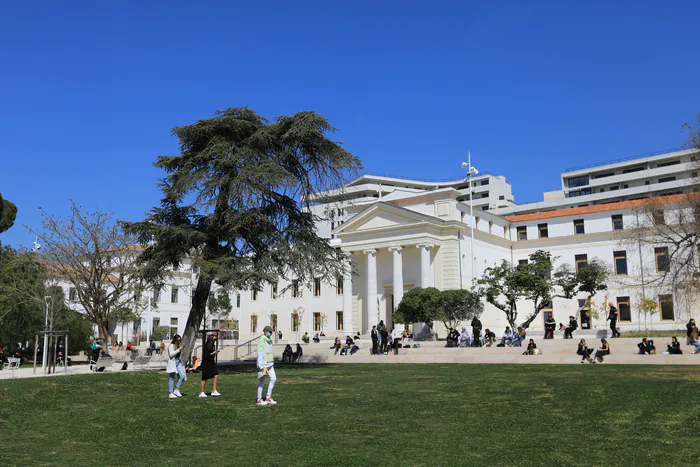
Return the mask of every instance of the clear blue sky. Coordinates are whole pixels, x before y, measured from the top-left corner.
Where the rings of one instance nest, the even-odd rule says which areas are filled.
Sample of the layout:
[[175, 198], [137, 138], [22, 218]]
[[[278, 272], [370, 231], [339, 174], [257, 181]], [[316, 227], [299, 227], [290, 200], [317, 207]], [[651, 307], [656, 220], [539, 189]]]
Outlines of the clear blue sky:
[[0, 137], [0, 193], [19, 207], [18, 224], [0, 237], [3, 243], [30, 245], [32, 239], [22, 225], [38, 226], [38, 205], [56, 214], [66, 214], [70, 197], [83, 206], [114, 211], [120, 219], [139, 220], [159, 199], [157, 172], [151, 165], [157, 155], [178, 152], [170, 128], [211, 116], [216, 109], [247, 105], [267, 117], [314, 109], [341, 130], [335, 136], [365, 163], [367, 172], [424, 179], [454, 179], [462, 176], [460, 164], [470, 149], [476, 168], [505, 176], [513, 186], [516, 202], [540, 200], [544, 191], [559, 189], [559, 175], [565, 168], [681, 146], [681, 123], [692, 121], [700, 110], [700, 1], [616, 1], [347, 2], [305, 1], [140, 2], [5, 2], [0, 19]]

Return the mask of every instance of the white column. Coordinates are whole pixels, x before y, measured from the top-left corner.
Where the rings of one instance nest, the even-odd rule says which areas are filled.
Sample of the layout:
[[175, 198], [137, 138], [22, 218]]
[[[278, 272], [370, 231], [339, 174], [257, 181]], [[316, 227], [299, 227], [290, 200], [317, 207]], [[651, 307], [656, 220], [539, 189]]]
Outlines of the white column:
[[430, 268], [431, 268], [430, 256], [433, 245], [429, 244], [422, 244], [417, 246], [420, 250], [420, 274], [421, 282], [420, 287], [423, 288], [431, 287], [432, 285], [430, 278], [431, 278]]
[[343, 277], [343, 333], [348, 335], [353, 334], [352, 317], [352, 262], [350, 258], [348, 258], [348, 262], [346, 270]]
[[377, 281], [376, 257], [377, 251], [373, 249], [369, 249], [363, 251], [367, 258], [366, 265], [366, 294], [367, 330], [371, 330], [372, 326], [378, 325]]
[[[392, 251], [393, 273], [393, 297], [394, 311], [397, 309], [403, 297], [403, 282], [402, 259], [402, 247], [398, 246], [388, 248]], [[400, 323], [395, 323], [392, 316], [392, 328], [402, 327]]]

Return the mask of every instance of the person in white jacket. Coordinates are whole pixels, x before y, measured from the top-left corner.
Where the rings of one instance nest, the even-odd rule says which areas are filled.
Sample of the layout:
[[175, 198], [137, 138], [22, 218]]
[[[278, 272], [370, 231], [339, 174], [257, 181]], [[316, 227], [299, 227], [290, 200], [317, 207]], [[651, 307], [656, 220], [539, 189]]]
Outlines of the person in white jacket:
[[[271, 326], [265, 326], [263, 330], [263, 335], [258, 339], [257, 356], [258, 382], [256, 405], [273, 405], [278, 403], [272, 399], [272, 393], [276, 380], [276, 376], [274, 368], [274, 358], [272, 348], [272, 341], [271, 337], [274, 331]], [[263, 401], [262, 396], [266, 376], [269, 377], [269, 381], [267, 393], [267, 396]]]
[[[168, 353], [168, 359], [166, 371], [169, 375], [169, 398], [174, 398], [183, 397], [179, 390], [179, 389], [183, 381], [186, 380], [186, 375], [184, 367], [181, 363], [180, 359], [181, 347], [181, 335], [175, 335], [167, 349]], [[174, 388], [176, 374], [178, 377], [178, 381]]]

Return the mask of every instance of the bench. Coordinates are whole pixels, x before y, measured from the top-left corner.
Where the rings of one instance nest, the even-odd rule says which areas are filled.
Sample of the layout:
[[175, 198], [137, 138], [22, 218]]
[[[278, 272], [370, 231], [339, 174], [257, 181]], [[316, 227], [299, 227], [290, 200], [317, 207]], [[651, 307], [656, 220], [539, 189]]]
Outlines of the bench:
[[91, 370], [97, 372], [100, 368], [104, 368], [104, 372], [108, 369], [112, 369], [115, 359], [110, 357], [106, 358], [101, 355], [96, 362], [91, 362]]
[[151, 362], [152, 358], [151, 356], [139, 356], [134, 359], [132, 363], [135, 369], [140, 366], [142, 370], [144, 366], [149, 367]]

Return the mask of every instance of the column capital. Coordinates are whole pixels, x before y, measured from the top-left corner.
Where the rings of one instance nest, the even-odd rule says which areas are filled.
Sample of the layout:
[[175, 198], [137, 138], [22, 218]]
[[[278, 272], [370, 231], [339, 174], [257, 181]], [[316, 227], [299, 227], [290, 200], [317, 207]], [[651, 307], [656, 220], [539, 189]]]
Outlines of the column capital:
[[421, 248], [431, 249], [435, 246], [433, 244], [427, 243], [423, 243], [421, 244], [417, 244], [416, 247], [420, 249]]
[[403, 248], [402, 246], [391, 246], [387, 248], [389, 249], [387, 250], [394, 252], [392, 251], [396, 251], [400, 252]]
[[376, 249], [367, 249], [362, 251], [363, 254], [367, 254], [376, 255], [377, 251]]

